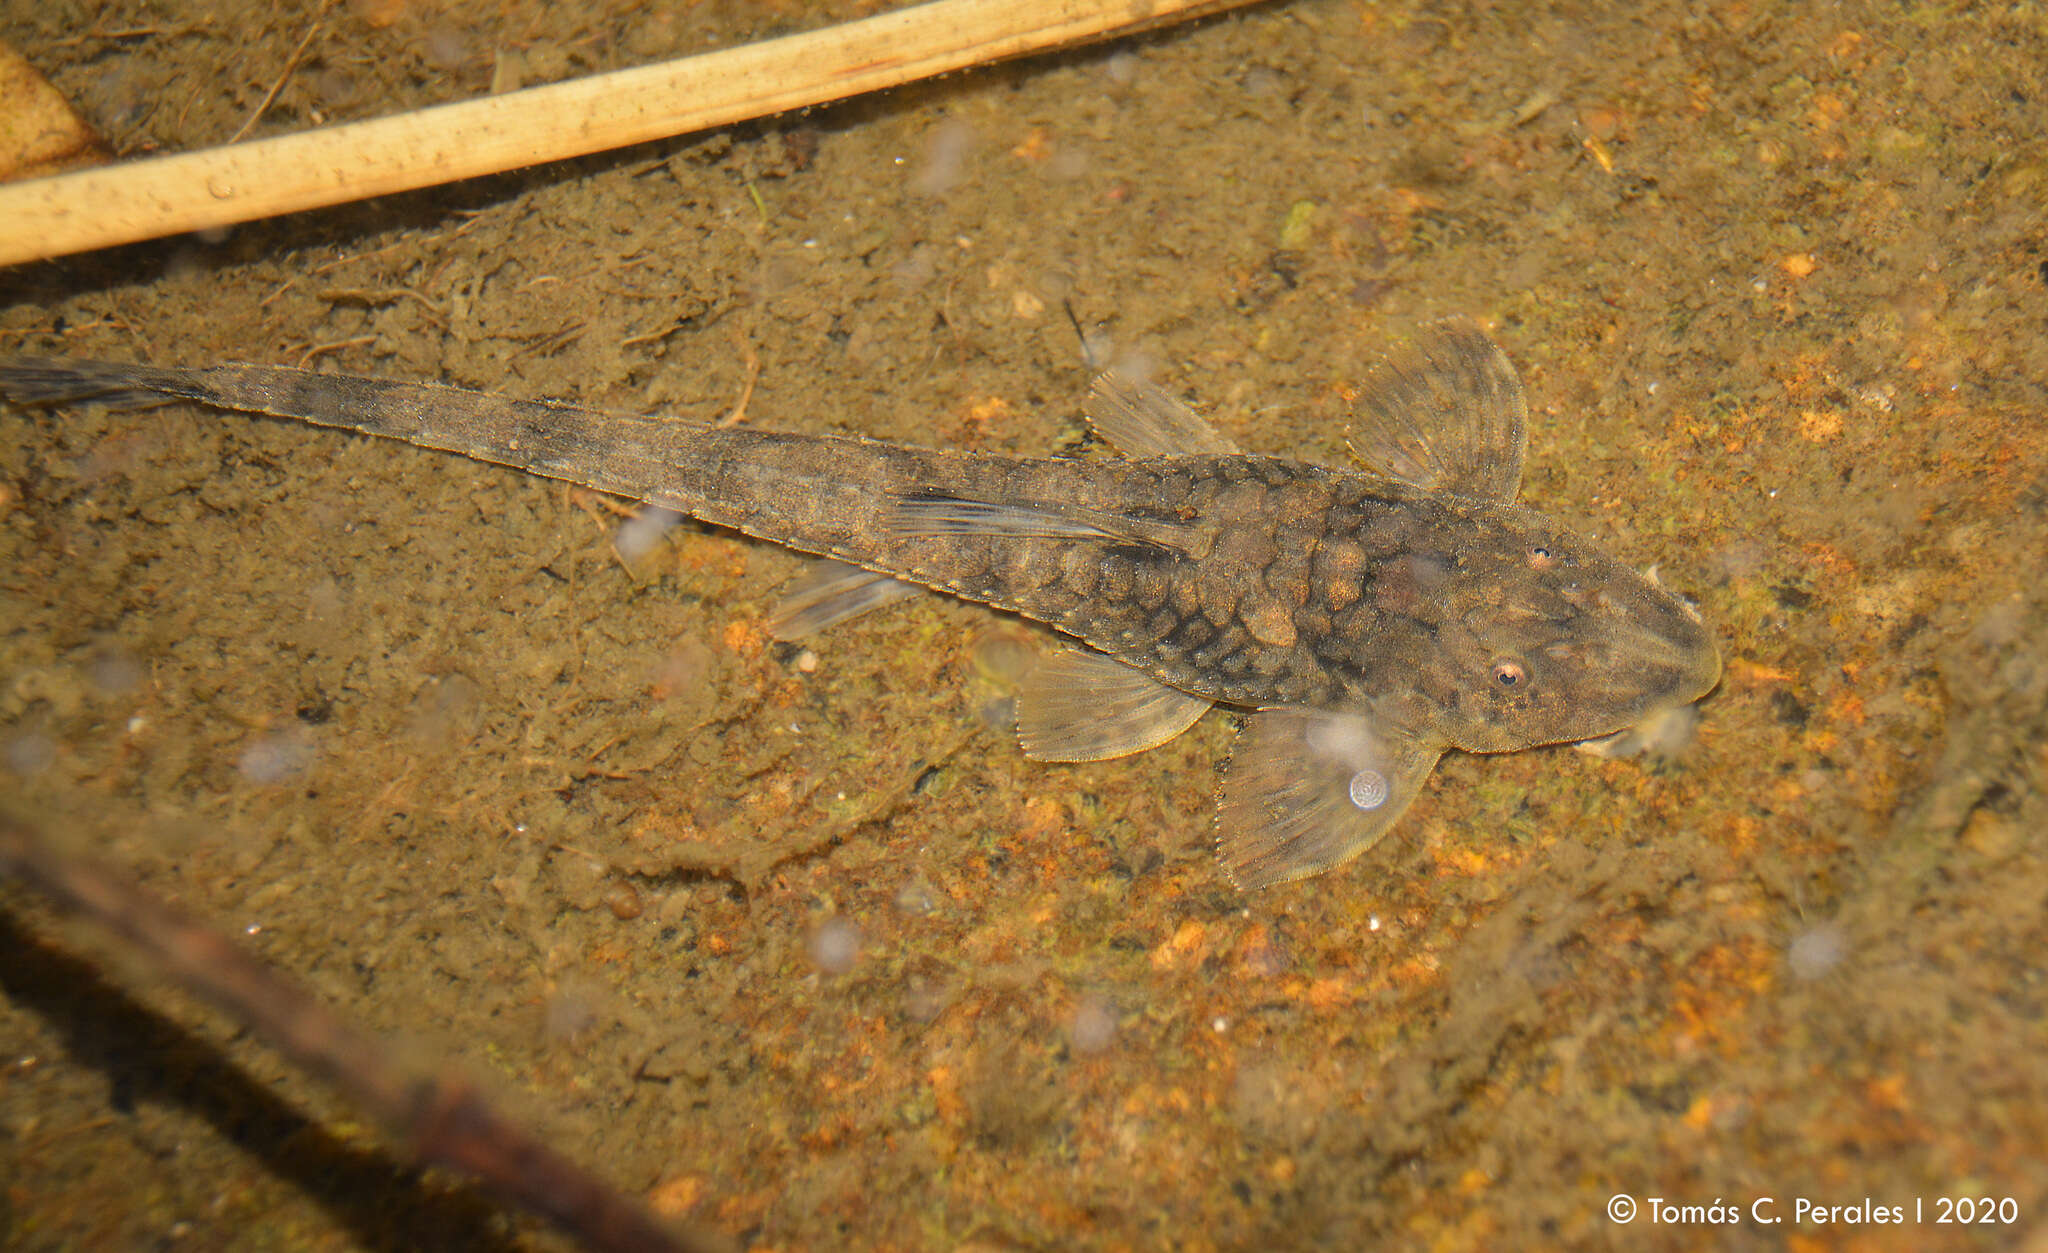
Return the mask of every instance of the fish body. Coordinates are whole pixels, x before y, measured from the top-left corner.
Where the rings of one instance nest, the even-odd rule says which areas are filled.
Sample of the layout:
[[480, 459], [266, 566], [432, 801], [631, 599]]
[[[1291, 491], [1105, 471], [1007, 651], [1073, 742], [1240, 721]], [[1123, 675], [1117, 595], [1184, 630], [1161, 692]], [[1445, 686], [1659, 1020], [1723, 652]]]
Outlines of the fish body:
[[158, 403], [173, 398], [385, 436], [619, 494], [838, 562], [780, 619], [786, 635], [806, 632], [920, 585], [1035, 618], [1081, 644], [1044, 660], [1019, 691], [1019, 737], [1031, 757], [1095, 761], [1169, 741], [1215, 703], [1247, 711], [1222, 784], [1217, 845], [1226, 871], [1244, 887], [1263, 886], [1329, 869], [1373, 844], [1409, 803], [1445, 749], [1497, 752], [1608, 735], [1702, 696], [1719, 680], [1719, 652], [1697, 614], [1677, 597], [1541, 513], [1516, 504], [1527, 416], [1519, 383], [1501, 351], [1470, 322], [1435, 325], [1361, 388], [1353, 444], [1376, 469], [1364, 472], [1246, 453], [1165, 392], [1111, 374], [1098, 382], [1089, 416], [1122, 458], [1026, 458], [619, 415], [434, 386], [266, 366], [175, 368], [36, 358], [0, 359], [0, 390], [18, 403]]

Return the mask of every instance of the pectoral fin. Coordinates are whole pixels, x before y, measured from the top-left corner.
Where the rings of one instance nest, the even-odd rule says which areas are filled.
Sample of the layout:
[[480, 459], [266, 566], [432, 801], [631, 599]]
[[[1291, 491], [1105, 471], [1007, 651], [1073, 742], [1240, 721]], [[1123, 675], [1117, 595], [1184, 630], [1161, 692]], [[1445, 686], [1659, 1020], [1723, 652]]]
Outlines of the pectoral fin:
[[770, 635], [785, 642], [803, 638], [827, 627], [885, 605], [920, 593], [925, 589], [880, 573], [828, 559], [812, 560], [802, 575], [793, 583], [771, 613], [767, 626]]
[[1234, 454], [1240, 451], [1236, 443], [1183, 403], [1155, 385], [1138, 380], [1113, 369], [1099, 376], [1092, 386], [1086, 411], [1091, 426], [1102, 438], [1130, 455]]
[[1169, 686], [1108, 655], [1090, 650], [1065, 649], [1042, 658], [1024, 681], [1018, 695], [1018, 735], [1027, 757], [1043, 761], [1092, 761], [1122, 756], [1161, 745], [1190, 727], [1213, 702]]
[[1372, 846], [1409, 804], [1441, 754], [1441, 747], [1377, 724], [1367, 716], [1275, 708], [1250, 714], [1239, 733], [1226, 768], [1218, 817], [1218, 854], [1227, 872], [1244, 889], [1263, 887], [1328, 870]]
[[1524, 453], [1527, 409], [1517, 374], [1497, 345], [1472, 321], [1456, 317], [1427, 327], [1407, 350], [1390, 357], [1367, 377], [1355, 402], [1356, 416], [1349, 436], [1353, 454], [1386, 475], [1423, 488], [1509, 502], [1517, 495]]

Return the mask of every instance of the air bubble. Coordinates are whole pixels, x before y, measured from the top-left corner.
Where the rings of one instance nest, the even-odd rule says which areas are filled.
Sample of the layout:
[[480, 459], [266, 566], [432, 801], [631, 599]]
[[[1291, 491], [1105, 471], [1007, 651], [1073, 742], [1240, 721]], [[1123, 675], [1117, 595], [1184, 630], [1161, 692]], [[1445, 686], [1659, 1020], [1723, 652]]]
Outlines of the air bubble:
[[1357, 772], [1350, 778], [1348, 791], [1351, 803], [1357, 808], [1364, 811], [1374, 810], [1385, 804], [1389, 794], [1389, 787], [1386, 777], [1376, 770], [1366, 769]]

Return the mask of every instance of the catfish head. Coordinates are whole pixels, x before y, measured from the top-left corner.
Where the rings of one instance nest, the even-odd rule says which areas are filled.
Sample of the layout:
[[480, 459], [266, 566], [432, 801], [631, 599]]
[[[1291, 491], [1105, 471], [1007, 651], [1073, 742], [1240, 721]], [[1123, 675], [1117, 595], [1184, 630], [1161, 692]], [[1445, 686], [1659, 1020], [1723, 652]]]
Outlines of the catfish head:
[[1594, 739], [1635, 725], [1664, 710], [1699, 700], [1717, 684], [1722, 666], [1714, 639], [1691, 605], [1554, 520], [1526, 507], [1468, 505], [1472, 539], [1446, 558], [1438, 586], [1436, 654], [1414, 696], [1424, 704], [1415, 723], [1454, 747], [1473, 752], [1504, 752], [1545, 744]]

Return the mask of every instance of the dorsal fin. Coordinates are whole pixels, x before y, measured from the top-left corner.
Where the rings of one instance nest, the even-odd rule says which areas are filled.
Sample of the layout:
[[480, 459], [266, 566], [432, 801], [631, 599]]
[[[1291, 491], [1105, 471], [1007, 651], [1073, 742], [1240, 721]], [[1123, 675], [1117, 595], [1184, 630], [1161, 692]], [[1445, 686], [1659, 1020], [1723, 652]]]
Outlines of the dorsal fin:
[[1083, 505], [1050, 501], [1026, 503], [973, 499], [958, 495], [933, 493], [897, 497], [889, 522], [890, 532], [897, 537], [982, 536], [1010, 539], [1040, 538], [1151, 546], [1198, 558], [1206, 554], [1214, 538], [1196, 527], [1180, 522], [1108, 511]]

